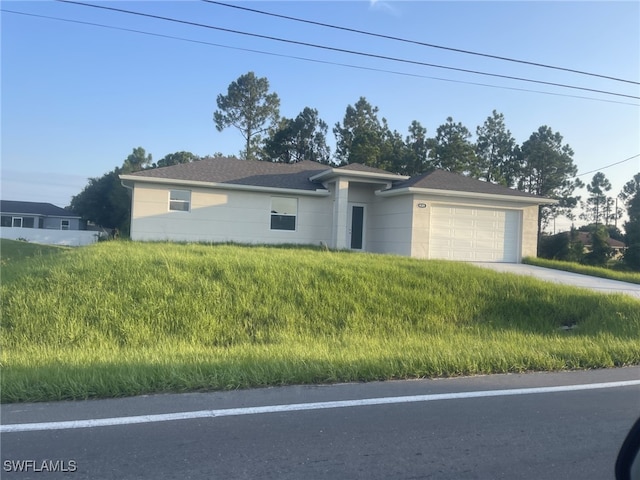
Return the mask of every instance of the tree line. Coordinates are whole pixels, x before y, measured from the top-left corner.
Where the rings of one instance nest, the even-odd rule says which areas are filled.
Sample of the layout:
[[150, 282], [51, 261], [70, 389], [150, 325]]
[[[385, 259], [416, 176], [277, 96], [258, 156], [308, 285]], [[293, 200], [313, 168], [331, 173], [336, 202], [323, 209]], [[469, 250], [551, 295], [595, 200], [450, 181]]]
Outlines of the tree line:
[[[606, 266], [615, 254], [614, 250], [609, 244], [608, 239], [610, 238], [624, 242], [626, 247], [621, 260], [623, 265], [632, 270], [640, 271], [640, 173], [636, 174], [633, 179], [626, 183], [616, 199], [606, 194], [612, 187], [602, 172], [597, 172], [587, 187], [590, 196], [581, 204], [583, 210], [580, 218], [591, 222], [576, 229], [572, 227], [570, 231], [551, 236], [544, 236], [540, 239], [538, 255], [545, 258], [582, 263], [597, 266]], [[579, 232], [587, 232], [590, 236], [590, 249], [587, 251], [579, 236]], [[625, 209], [629, 219], [624, 224], [624, 235], [617, 226], [617, 222], [621, 217]], [[619, 199], [622, 207], [617, 207]]]
[[562, 135], [545, 125], [539, 127], [522, 145], [518, 145], [505, 123], [504, 115], [494, 110], [484, 123], [476, 128], [476, 142], [471, 142], [472, 134], [467, 127], [449, 117], [437, 129], [434, 136], [428, 137], [426, 128], [417, 120], [412, 121], [405, 135], [390, 128], [386, 119], [379, 116], [379, 109], [361, 96], [354, 105], [347, 106], [343, 120], [336, 123], [332, 130], [336, 140], [336, 150], [332, 156], [326, 140], [329, 125], [319, 118], [317, 109], [306, 107], [294, 118], [281, 118], [279, 113], [280, 99], [276, 93], [270, 92], [268, 79], [258, 77], [251, 71], [229, 84], [226, 94], [218, 94], [216, 101], [218, 109], [214, 112], [213, 119], [218, 132], [232, 126], [239, 130], [245, 141], [239, 156], [244, 159], [291, 163], [306, 159], [328, 164], [342, 164], [359, 163], [404, 175], [412, 176], [436, 169], [442, 169], [558, 200], [559, 204], [551, 208], [541, 209], [539, 232], [552, 218], [562, 215], [571, 216], [580, 199], [574, 195], [575, 189], [584, 186], [576, 177], [577, 168], [573, 161], [574, 152], [568, 144], [564, 144]]

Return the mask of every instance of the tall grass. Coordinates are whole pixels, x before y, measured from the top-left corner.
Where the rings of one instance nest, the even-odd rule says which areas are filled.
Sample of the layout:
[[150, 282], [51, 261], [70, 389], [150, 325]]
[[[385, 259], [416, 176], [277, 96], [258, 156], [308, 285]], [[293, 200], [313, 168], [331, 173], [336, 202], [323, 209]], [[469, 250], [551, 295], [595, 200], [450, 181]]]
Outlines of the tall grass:
[[27, 258], [45, 256], [59, 254], [70, 249], [70, 247], [49, 245], [40, 244], [14, 240], [4, 239], [0, 238], [0, 278], [4, 281], [10, 281], [10, 276], [14, 270], [5, 268], [11, 264], [18, 263]]
[[640, 301], [619, 295], [605, 295], [543, 283], [530, 278], [497, 273], [465, 264], [299, 248], [293, 249], [215, 245], [110, 242], [49, 256], [30, 257], [4, 268], [11, 270], [11, 280], [2, 284], [2, 402], [121, 396], [157, 392], [239, 388], [267, 385], [442, 376], [484, 373], [605, 367], [640, 363]]

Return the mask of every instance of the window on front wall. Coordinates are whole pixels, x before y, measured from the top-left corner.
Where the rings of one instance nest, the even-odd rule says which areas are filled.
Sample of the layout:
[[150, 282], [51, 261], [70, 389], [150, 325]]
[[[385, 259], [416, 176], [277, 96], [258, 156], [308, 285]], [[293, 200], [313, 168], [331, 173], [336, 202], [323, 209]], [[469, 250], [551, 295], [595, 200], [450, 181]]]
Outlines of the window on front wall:
[[4, 227], [11, 227], [12, 225], [12, 217], [3, 215], [2, 217], [1, 215], [1, 226]]
[[22, 228], [22, 217], [13, 217], [12, 227]]
[[279, 230], [296, 231], [297, 206], [297, 199], [288, 197], [272, 197], [271, 202], [271, 221], [270, 225], [271, 230]]
[[34, 228], [35, 223], [33, 222], [35, 221], [34, 217], [24, 217], [23, 220], [23, 228]]
[[68, 220], [61, 220], [61, 230], [69, 230], [70, 228], [70, 221]]
[[170, 190], [169, 209], [171, 211], [182, 211], [186, 212], [190, 211], [190, 206], [191, 192], [187, 190]]

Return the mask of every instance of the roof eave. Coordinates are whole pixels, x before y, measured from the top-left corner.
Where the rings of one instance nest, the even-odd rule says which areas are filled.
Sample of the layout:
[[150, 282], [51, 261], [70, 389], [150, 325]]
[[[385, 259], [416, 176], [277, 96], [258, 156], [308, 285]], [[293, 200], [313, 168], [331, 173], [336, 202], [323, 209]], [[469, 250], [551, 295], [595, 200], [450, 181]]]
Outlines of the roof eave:
[[351, 177], [364, 180], [377, 180], [386, 183], [390, 181], [406, 180], [410, 178], [408, 176], [392, 174], [393, 173], [386, 174], [353, 170], [345, 170], [338, 168], [331, 168], [314, 175], [309, 178], [310, 181], [327, 181], [333, 178], [342, 177]]
[[72, 219], [81, 219], [81, 216], [70, 214], [72, 215], [58, 214], [51, 214], [31, 212], [4, 211], [1, 212], [1, 214], [6, 215], [26, 216], [45, 217], [56, 217], [60, 218], [62, 217]]
[[135, 182], [155, 184], [170, 185], [189, 187], [196, 187], [220, 189], [257, 192], [274, 193], [283, 193], [313, 196], [326, 196], [331, 195], [329, 191], [323, 188], [314, 190], [297, 189], [278, 187], [271, 187], [224, 183], [174, 179], [151, 177], [147, 177], [128, 175], [120, 175], [119, 178], [124, 182], [131, 182], [131, 188]]
[[468, 192], [452, 190], [435, 189], [414, 187], [405, 187], [403, 188], [377, 191], [376, 195], [387, 197], [410, 194], [424, 194], [441, 196], [446, 197], [451, 197], [476, 199], [499, 200], [520, 203], [537, 205], [546, 204], [555, 204], [559, 201], [542, 197], [535, 197], [512, 195], [495, 194], [491, 193]]

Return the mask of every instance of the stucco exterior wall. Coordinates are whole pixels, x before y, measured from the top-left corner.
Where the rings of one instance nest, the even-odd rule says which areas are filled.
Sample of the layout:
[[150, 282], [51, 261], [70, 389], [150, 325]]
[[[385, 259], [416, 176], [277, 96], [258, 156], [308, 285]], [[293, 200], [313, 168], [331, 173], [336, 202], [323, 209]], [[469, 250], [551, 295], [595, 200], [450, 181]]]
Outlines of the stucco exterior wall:
[[539, 208], [537, 205], [532, 205], [524, 208], [522, 212], [522, 239], [521, 243], [522, 249], [522, 257], [528, 257], [526, 256], [536, 257], [537, 255], [538, 216]]
[[411, 256], [417, 258], [429, 258], [430, 218], [432, 202], [427, 200], [424, 196], [411, 196], [412, 219], [411, 246]]
[[39, 229], [62, 230], [62, 221], [64, 220], [68, 222], [68, 228], [64, 230], [82, 230], [83, 225], [81, 222], [80, 218], [69, 217], [47, 216], [36, 214], [4, 213], [2, 213], [3, 220], [7, 216], [9, 224], [4, 227], [9, 228], [15, 228], [10, 226], [14, 218], [21, 218], [24, 225], [29, 218], [33, 222], [33, 227], [29, 227], [27, 228]]
[[[316, 197], [294, 194], [274, 194], [266, 192], [254, 192], [216, 189], [173, 187], [166, 185], [136, 184], [133, 193], [131, 239], [147, 241], [154, 240], [222, 242], [229, 241], [244, 243], [264, 243], [329, 244], [331, 238], [332, 208], [332, 199], [328, 197]], [[298, 206], [295, 231], [271, 230], [271, 199], [275, 196], [297, 198]], [[169, 193], [171, 189], [191, 190], [190, 212], [169, 211]]]
[[[327, 184], [328, 192], [326, 196], [309, 195], [299, 192], [277, 193], [198, 187], [187, 188], [164, 184], [136, 183], [133, 192], [131, 239], [146, 241], [185, 241], [259, 243], [325, 244], [333, 248], [347, 248], [348, 242], [347, 212], [349, 203], [365, 205], [364, 233], [363, 251], [389, 253], [420, 258], [430, 258], [429, 243], [432, 210], [434, 205], [456, 205], [479, 208], [506, 209], [518, 212], [520, 220], [520, 257], [537, 255], [537, 223], [538, 207], [515, 199], [475, 198], [444, 194], [431, 194], [413, 193], [397, 195], [376, 195], [379, 184], [355, 182], [340, 178]], [[297, 198], [296, 231], [271, 230], [271, 198], [279, 197]], [[172, 189], [191, 191], [190, 208], [188, 212], [169, 210], [169, 194]]]
[[368, 251], [379, 253], [388, 253], [411, 256], [412, 226], [413, 218], [411, 209], [412, 197], [407, 195], [387, 198], [376, 197], [372, 205], [370, 214]]
[[[45, 217], [44, 222], [43, 229], [54, 229], [61, 230], [61, 223], [64, 218], [60, 217]], [[80, 219], [74, 218], [64, 219], [69, 221], [69, 230], [79, 230], [81, 226]]]

